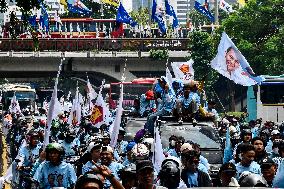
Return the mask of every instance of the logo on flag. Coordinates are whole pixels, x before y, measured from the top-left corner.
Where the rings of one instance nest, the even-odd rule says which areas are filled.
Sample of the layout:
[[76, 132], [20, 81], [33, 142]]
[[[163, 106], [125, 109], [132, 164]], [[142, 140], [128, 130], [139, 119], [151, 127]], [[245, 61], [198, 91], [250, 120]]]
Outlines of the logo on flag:
[[189, 80], [193, 80], [194, 78], [194, 71], [192, 66], [194, 62], [192, 61], [194, 60], [190, 60], [187, 62], [175, 62], [171, 63], [174, 74], [176, 79], [180, 79], [184, 81], [184, 82], [188, 82]]
[[93, 123], [91, 124], [96, 124], [103, 121], [103, 108], [104, 107], [95, 105], [92, 110], [90, 121]]

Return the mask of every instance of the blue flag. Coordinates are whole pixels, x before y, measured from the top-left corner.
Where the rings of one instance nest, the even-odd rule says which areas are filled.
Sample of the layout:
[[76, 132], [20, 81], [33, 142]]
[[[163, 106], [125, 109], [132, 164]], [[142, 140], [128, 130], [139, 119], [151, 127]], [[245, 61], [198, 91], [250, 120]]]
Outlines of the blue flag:
[[73, 13], [83, 14], [87, 14], [87, 15], [91, 13], [92, 11], [81, 2], [81, 0], [67, 0], [67, 6], [69, 11]]
[[227, 127], [226, 135], [226, 139], [224, 153], [223, 163], [228, 163], [233, 157], [232, 158], [233, 154], [233, 151], [230, 139], [230, 134], [229, 127]]
[[158, 23], [159, 28], [163, 34], [166, 33], [166, 27], [163, 19], [163, 15], [162, 10], [158, 9], [157, 10], [157, 5], [156, 0], [153, 0], [152, 11], [152, 19], [156, 22]]
[[29, 18], [29, 22], [31, 25], [31, 26], [35, 27], [36, 25], [36, 15], [31, 16]]
[[168, 0], [165, 0], [166, 14], [168, 14], [168, 15], [173, 17], [173, 20], [172, 27], [175, 28], [179, 25], [178, 23], [178, 19], [175, 12], [173, 8], [169, 3]]
[[41, 2], [41, 13], [40, 20], [40, 24], [43, 28], [45, 27], [47, 33], [49, 30], [49, 19], [47, 11], [43, 4]]
[[207, 0], [205, 0], [204, 4], [203, 5], [199, 2], [196, 0], [195, 3], [195, 5], [194, 6], [197, 11], [204, 15], [212, 22], [214, 22], [215, 18], [214, 17], [211, 13], [209, 9], [209, 2], [208, 4]]
[[137, 21], [136, 23], [127, 12], [123, 6], [121, 2], [120, 4], [117, 12], [116, 20], [117, 22], [121, 22], [124, 23], [129, 24], [133, 27], [137, 25]]

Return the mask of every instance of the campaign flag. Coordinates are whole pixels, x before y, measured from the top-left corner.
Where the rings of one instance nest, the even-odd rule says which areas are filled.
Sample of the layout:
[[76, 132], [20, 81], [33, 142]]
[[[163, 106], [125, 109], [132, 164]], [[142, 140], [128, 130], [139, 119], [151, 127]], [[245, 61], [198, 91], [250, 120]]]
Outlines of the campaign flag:
[[162, 8], [157, 6], [157, 4], [156, 0], [153, 0], [152, 9], [152, 13], [151, 17], [156, 23], [157, 21], [160, 30], [163, 34], [166, 33], [166, 28], [163, 16], [163, 12]]
[[163, 155], [163, 151], [161, 139], [160, 132], [158, 127], [155, 127], [154, 130], [154, 147], [152, 159], [152, 162], [154, 166], [156, 172], [160, 172], [161, 167], [162, 163], [165, 158], [164, 153]]
[[15, 93], [12, 99], [11, 98], [11, 103], [9, 107], [9, 111], [12, 113], [16, 113], [14, 114], [18, 113], [21, 113], [21, 111], [19, 103], [16, 98], [16, 97]]
[[56, 77], [54, 88], [51, 99], [49, 106], [49, 107], [47, 115], [47, 124], [44, 131], [44, 147], [46, 147], [49, 143], [50, 131], [53, 118], [54, 120], [58, 115], [58, 113], [60, 113], [61, 104], [60, 103], [58, 100], [57, 95], [57, 89], [58, 81], [60, 73], [62, 66], [63, 60], [62, 58], [60, 65], [59, 64], [59, 69], [57, 75], [57, 79]]
[[28, 20], [29, 20], [29, 22], [33, 28], [34, 27], [37, 25], [36, 20], [36, 15], [32, 15], [34, 16], [30, 16]]
[[138, 23], [133, 20], [133, 19], [127, 12], [123, 6], [121, 2], [120, 4], [117, 12], [116, 21], [119, 22], [129, 24], [133, 27], [135, 27], [137, 24]]
[[171, 65], [176, 79], [180, 79], [181, 80], [185, 83], [187, 83], [194, 79], [194, 73], [193, 64], [194, 62], [191, 58], [189, 61], [185, 62], [172, 62]]
[[238, 84], [245, 86], [251, 86], [256, 84], [260, 84], [264, 81], [264, 77], [260, 76], [257, 76], [253, 71], [246, 59], [241, 53], [228, 36], [225, 32], [223, 32], [222, 37], [220, 43], [218, 47], [218, 52], [216, 56], [211, 62], [211, 67], [217, 71], [224, 76]]
[[119, 5], [119, 0], [102, 0], [103, 3], [112, 5], [116, 7], [120, 6]]
[[166, 10], [165, 9], [166, 14], [173, 17], [172, 29], [173, 28], [177, 28], [179, 24], [178, 23], [178, 19], [172, 5], [170, 5], [168, 0], [165, 0], [165, 4]]
[[166, 69], [166, 77], [168, 81], [170, 86], [172, 85], [173, 81], [172, 75], [168, 67]]
[[95, 100], [96, 99], [98, 95], [97, 94], [93, 88], [89, 80], [89, 77], [87, 80], [87, 91], [89, 103], [89, 107], [88, 110], [92, 110], [91, 109], [93, 105], [92, 100]]
[[68, 124], [72, 124], [74, 126], [79, 125], [81, 120], [81, 111], [82, 113], [81, 106], [81, 101], [80, 96], [79, 89], [77, 86], [75, 97], [73, 101], [73, 103], [70, 114], [68, 121]]
[[68, 10], [73, 13], [84, 14], [90, 14], [92, 11], [87, 7], [83, 4], [81, 0], [67, 0]]
[[224, 0], [220, 0], [219, 8], [223, 10], [228, 13], [230, 13], [234, 12], [231, 5]]
[[225, 147], [224, 152], [223, 163], [228, 163], [233, 157], [233, 151], [230, 139], [230, 131], [229, 127], [227, 127], [226, 136]]
[[110, 145], [113, 149], [116, 146], [119, 132], [119, 128], [120, 128], [122, 114], [123, 110], [122, 106], [123, 100], [123, 84], [120, 84], [120, 96], [117, 109], [116, 110], [116, 116], [112, 126], [111, 125], [110, 134], [111, 140]]
[[209, 9], [209, 4], [207, 0], [195, 0], [194, 8], [199, 12], [204, 15], [212, 22], [214, 22], [215, 18], [214, 17], [211, 13]]

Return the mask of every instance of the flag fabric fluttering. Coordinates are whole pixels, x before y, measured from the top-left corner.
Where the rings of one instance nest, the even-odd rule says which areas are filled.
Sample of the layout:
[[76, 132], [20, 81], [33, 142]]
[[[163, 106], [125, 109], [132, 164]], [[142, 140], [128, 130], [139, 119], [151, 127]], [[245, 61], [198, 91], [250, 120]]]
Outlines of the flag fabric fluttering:
[[40, 3], [41, 10], [40, 21], [39, 21], [43, 29], [45, 28], [45, 32], [48, 32], [49, 30], [49, 17], [46, 9], [43, 3]]
[[184, 62], [172, 62], [171, 65], [176, 79], [180, 79], [181, 80], [185, 83], [187, 83], [194, 79], [194, 74], [193, 63], [194, 63], [192, 59], [188, 60], [190, 61]]
[[70, 114], [68, 121], [68, 124], [73, 124], [71, 125], [76, 126], [80, 124], [81, 118], [81, 111], [82, 113], [81, 106], [81, 101], [80, 96], [79, 89], [77, 86], [75, 97], [73, 101], [73, 103]]
[[84, 14], [90, 14], [92, 12], [87, 6], [83, 4], [81, 0], [67, 0], [68, 10], [73, 13]]
[[173, 78], [171, 73], [168, 67], [166, 67], [166, 77], [170, 85], [172, 85], [173, 81]]
[[60, 63], [59, 68], [55, 82], [54, 88], [51, 99], [49, 106], [49, 107], [47, 115], [47, 124], [44, 131], [44, 147], [46, 147], [49, 143], [50, 132], [52, 121], [52, 120], [56, 118], [60, 112], [61, 106], [60, 102], [58, 101], [57, 94], [57, 89], [58, 81], [62, 66], [63, 60], [62, 58]]
[[233, 151], [230, 139], [230, 130], [228, 126], [227, 128], [226, 135], [226, 139], [224, 152], [223, 163], [228, 163], [233, 157]]
[[131, 25], [133, 27], [135, 27], [137, 25], [137, 21], [136, 23], [133, 19], [127, 12], [123, 6], [121, 2], [120, 4], [117, 12], [116, 21], [119, 22], [125, 23]]
[[257, 76], [253, 71], [246, 59], [241, 53], [238, 49], [225, 32], [223, 32], [222, 37], [220, 43], [218, 47], [218, 52], [216, 56], [211, 62], [211, 67], [217, 71], [224, 76], [238, 84], [245, 86], [251, 86], [256, 84], [260, 84], [265, 80], [263, 76]]
[[37, 25], [36, 20], [36, 15], [32, 15], [34, 16], [30, 16], [29, 19], [28, 19], [31, 26], [34, 27]]
[[171, 6], [168, 0], [165, 0], [165, 8], [166, 8], [165, 10], [166, 14], [173, 17], [172, 29], [173, 28], [177, 28], [179, 24], [178, 23], [178, 19], [172, 5]]
[[14, 114], [18, 113], [21, 113], [21, 111], [19, 103], [16, 98], [16, 97], [15, 93], [12, 99], [11, 98], [11, 103], [9, 107], [9, 111], [12, 113], [16, 113]]
[[162, 8], [157, 6], [157, 4], [156, 0], [153, 0], [152, 9], [152, 13], [151, 17], [154, 21], [158, 23], [159, 28], [162, 34], [165, 34], [166, 32], [166, 28], [163, 16], [163, 12]]
[[154, 147], [152, 159], [152, 162], [154, 166], [154, 168], [156, 172], [160, 172], [161, 167], [162, 163], [165, 158], [164, 153], [163, 155], [163, 151], [161, 139], [160, 132], [158, 127], [155, 127], [154, 130], [154, 143], [153, 145]]
[[119, 0], [102, 0], [103, 3], [112, 5], [113, 6], [118, 7], [119, 5]]
[[219, 8], [223, 10], [228, 13], [230, 13], [234, 12], [231, 5], [224, 0], [220, 0]]
[[215, 20], [214, 16], [211, 13], [209, 8], [209, 4], [207, 0], [195, 0], [194, 8], [199, 12], [204, 15], [212, 22], [216, 21]]
[[62, 22], [60, 16], [59, 16], [57, 11], [56, 10], [54, 17], [54, 21], [60, 24], [61, 26], [62, 24]]
[[[90, 111], [93, 105], [92, 100], [95, 100], [96, 99], [98, 95], [93, 88], [89, 80], [89, 77], [87, 80], [87, 91], [89, 104], [88, 102], [89, 106], [88, 110], [89, 109]], [[91, 115], [91, 112], [90, 113]]]

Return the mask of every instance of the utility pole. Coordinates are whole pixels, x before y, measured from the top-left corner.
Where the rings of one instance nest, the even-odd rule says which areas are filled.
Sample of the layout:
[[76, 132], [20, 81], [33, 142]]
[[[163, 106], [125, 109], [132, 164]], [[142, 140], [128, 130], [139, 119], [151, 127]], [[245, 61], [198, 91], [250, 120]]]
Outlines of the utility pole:
[[219, 11], [218, 0], [214, 0], [215, 5], [214, 3], [215, 11], [215, 25], [219, 25]]

